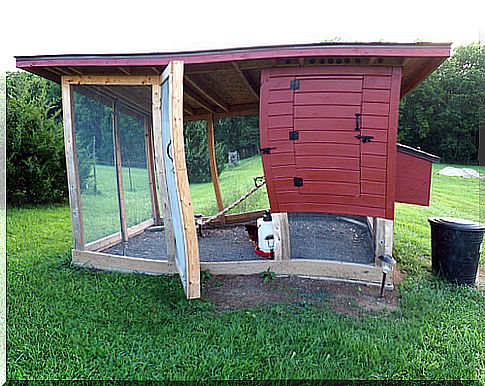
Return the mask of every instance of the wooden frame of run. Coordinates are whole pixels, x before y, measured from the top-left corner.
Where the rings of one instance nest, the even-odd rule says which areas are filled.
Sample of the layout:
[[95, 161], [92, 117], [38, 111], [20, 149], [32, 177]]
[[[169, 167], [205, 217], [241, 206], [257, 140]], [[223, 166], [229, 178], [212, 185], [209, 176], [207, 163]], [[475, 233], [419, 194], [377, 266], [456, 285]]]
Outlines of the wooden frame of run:
[[[153, 140], [150, 134], [151, 128], [151, 117], [146, 113], [144, 117], [145, 133], [146, 138], [145, 145], [147, 149], [147, 168], [149, 176], [152, 212], [152, 219], [145, 221], [130, 228], [126, 224], [126, 215], [124, 215], [124, 194], [119, 194], [119, 203], [121, 212], [121, 231], [88, 244], [85, 243], [79, 177], [77, 162], [76, 139], [73, 110], [73, 96], [72, 85], [97, 85], [108, 86], [112, 85], [133, 86], [150, 86], [155, 89], [160, 83], [160, 76], [87, 76], [82, 75], [70, 76], [65, 75], [61, 78], [62, 92], [65, 147], [69, 188], [69, 196], [74, 244], [74, 251], [92, 250], [90, 251], [106, 248], [141, 232], [158, 221], [160, 216], [156, 194], [155, 174], [153, 160], [148, 155], [153, 153]], [[118, 175], [119, 190], [122, 190], [120, 150], [117, 140], [114, 148]], [[163, 167], [159, 172], [161, 175], [159, 186], [161, 197], [166, 196], [166, 188]], [[166, 228], [171, 228], [170, 211], [162, 210]], [[152, 115], [156, 115], [160, 110], [156, 108], [156, 104], [152, 104]], [[113, 95], [114, 101], [117, 96]], [[115, 126], [118, 124], [115, 119]], [[120, 129], [115, 127], [116, 131]], [[132, 106], [137, 110], [136, 106]]]

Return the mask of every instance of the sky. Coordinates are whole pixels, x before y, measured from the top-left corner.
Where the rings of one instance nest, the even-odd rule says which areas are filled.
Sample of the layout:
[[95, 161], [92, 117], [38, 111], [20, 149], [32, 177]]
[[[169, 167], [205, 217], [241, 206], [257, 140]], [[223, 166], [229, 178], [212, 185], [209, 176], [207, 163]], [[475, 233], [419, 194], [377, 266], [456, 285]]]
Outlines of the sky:
[[399, 42], [429, 41], [434, 42], [453, 42], [454, 46], [479, 41], [480, 19], [485, 13], [485, 1], [467, 0], [458, 1], [432, 0], [381, 1], [363, 0], [328, 1], [286, 0], [274, 1], [254, 0], [224, 1], [212, 0], [204, 1], [180, 0], [176, 1], [126, 0], [92, 0], [72, 1], [66, 0], [38, 1], [3, 0], [0, 8], [5, 12], [1, 25], [1, 48], [0, 71], [11, 71], [15, 69], [14, 55], [64, 54], [73, 53], [117, 53], [177, 51], [295, 43], [312, 43], [332, 40], [370, 42], [376, 41]]

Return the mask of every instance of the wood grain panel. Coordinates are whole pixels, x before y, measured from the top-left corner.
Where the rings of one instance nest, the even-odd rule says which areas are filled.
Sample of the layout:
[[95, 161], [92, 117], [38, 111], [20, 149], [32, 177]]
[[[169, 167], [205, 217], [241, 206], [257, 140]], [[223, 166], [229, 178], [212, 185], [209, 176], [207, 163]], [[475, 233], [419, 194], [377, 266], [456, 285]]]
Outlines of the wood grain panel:
[[386, 181], [386, 171], [382, 169], [377, 169], [371, 168], [365, 167], [367, 168], [362, 168], [362, 179], [373, 181], [381, 182], [385, 183]]
[[[357, 183], [354, 184], [350, 183], [326, 182], [327, 181], [308, 181], [304, 180], [304, 183], [302, 187], [299, 187], [300, 194], [315, 194], [323, 196], [327, 195], [350, 196], [360, 196], [360, 185]], [[322, 197], [322, 202], [326, 202], [325, 197]]]
[[293, 112], [293, 103], [291, 102], [280, 102], [278, 103], [272, 103], [268, 104], [268, 107], [267, 112], [268, 116], [272, 116], [291, 115]]
[[300, 89], [296, 93], [296, 94], [308, 92], [362, 92], [362, 78], [350, 79], [343, 78], [339, 79], [327, 78], [320, 78], [310, 79], [300, 78]]
[[388, 117], [386, 116], [376, 116], [362, 114], [362, 126], [363, 128], [376, 129], [387, 129], [388, 127]]
[[430, 161], [415, 157], [411, 155], [402, 153], [398, 151], [397, 156], [397, 160], [396, 195], [396, 202], [413, 204], [425, 206], [429, 206], [432, 168], [432, 164]]
[[364, 86], [363, 84], [364, 89], [390, 89], [391, 81], [391, 77], [387, 76], [372, 76], [368, 75], [364, 77]]
[[350, 131], [341, 131], [319, 130], [309, 130], [307, 131], [299, 130], [299, 142], [322, 142], [343, 143], [358, 144], [358, 139], [354, 137], [358, 134], [354, 130]]
[[385, 196], [386, 194], [386, 183], [372, 181], [362, 180], [361, 185], [361, 190], [362, 194], [369, 194], [374, 195]]
[[385, 156], [381, 156], [368, 154], [363, 154], [361, 158], [362, 166], [364, 167], [379, 168], [385, 170], [386, 170], [386, 161], [387, 161]]
[[298, 176], [303, 178], [305, 182], [306, 181], [328, 181], [343, 182], [359, 184], [360, 180], [360, 170], [333, 169], [302, 169], [297, 166], [296, 171]]
[[294, 110], [294, 114], [295, 118], [353, 118], [355, 122], [355, 113], [360, 113], [360, 107], [356, 106], [319, 106], [316, 109], [315, 106], [295, 106]]
[[289, 90], [289, 84], [288, 82], [288, 86], [286, 89], [269, 91], [268, 100], [269, 101], [271, 101], [271, 103], [284, 102], [292, 102], [293, 100], [293, 90]]
[[367, 154], [376, 155], [380, 155], [385, 156], [387, 152], [387, 143], [381, 142], [370, 142], [366, 143], [362, 143], [361, 146], [361, 154], [363, 155]]
[[296, 155], [295, 160], [299, 167], [306, 168], [339, 168], [349, 170], [360, 170], [360, 162], [358, 157], [352, 158], [348, 157], [344, 157], [325, 155], [315, 155], [307, 156], [309, 155], [301, 156]]
[[358, 143], [354, 144], [334, 144], [322, 143], [318, 144], [310, 143], [295, 143], [295, 152], [296, 156], [314, 155], [318, 155], [335, 156], [359, 157], [360, 153]]
[[362, 108], [362, 114], [369, 115], [375, 115], [384, 116], [387, 118], [389, 110], [389, 106], [388, 103], [366, 102], [364, 102]]
[[[275, 116], [271, 116], [266, 115], [267, 119], [267, 124], [266, 129], [276, 128], [293, 127], [293, 115]], [[267, 105], [266, 104], [265, 112], [266, 114], [267, 109]]]
[[[336, 119], [334, 118], [296, 118], [294, 124], [295, 130], [345, 130], [352, 131], [355, 127], [356, 123], [355, 118], [355, 112], [353, 117], [345, 117]], [[385, 124], [387, 128], [387, 119]]]
[[390, 91], [388, 90], [364, 90], [363, 95], [363, 101], [366, 102], [380, 102], [388, 104], [390, 96]]
[[269, 91], [278, 90], [289, 90], [290, 88], [290, 83], [294, 78], [294, 76], [284, 76], [280, 77], [271, 77], [269, 80]]
[[318, 92], [310, 92], [308, 93], [295, 93], [295, 105], [345, 105], [360, 106], [362, 99], [362, 93], [354, 93]]

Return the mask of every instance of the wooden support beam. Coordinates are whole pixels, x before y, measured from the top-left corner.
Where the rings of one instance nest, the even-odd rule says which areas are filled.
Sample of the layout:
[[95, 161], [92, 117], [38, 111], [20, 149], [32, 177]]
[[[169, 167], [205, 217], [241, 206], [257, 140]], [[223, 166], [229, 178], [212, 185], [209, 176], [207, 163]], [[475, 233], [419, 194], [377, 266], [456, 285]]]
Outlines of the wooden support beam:
[[145, 147], [146, 153], [147, 169], [149, 184], [150, 194], [152, 213], [152, 217], [155, 225], [160, 225], [161, 222], [160, 217], [160, 212], [157, 195], [156, 182], [154, 162], [154, 156], [153, 143], [152, 130], [151, 119], [145, 117], [144, 121], [145, 133]]
[[119, 70], [123, 73], [129, 76], [131, 75], [130, 71], [122, 67], [118, 67]]
[[156, 84], [157, 80], [160, 76], [152, 75], [154, 76], [144, 75], [125, 75], [121, 76], [113, 75], [70, 75], [65, 77], [65, 81], [70, 84], [91, 84], [114, 85], [151, 85]]
[[153, 131], [153, 143], [156, 169], [155, 169], [157, 177], [161, 209], [165, 231], [165, 236], [167, 247], [167, 258], [169, 262], [173, 262], [175, 258], [175, 243], [172, 219], [169, 201], [168, 200], [168, 192], [166, 183], [166, 179], [164, 161], [163, 157], [162, 132], [161, 101], [161, 94], [160, 77], [157, 85], [152, 85], [152, 101], [153, 117], [152, 121]]
[[[259, 103], [251, 103], [247, 104], [235, 105], [231, 106], [229, 112], [215, 112], [214, 114], [215, 118], [221, 118], [234, 116], [238, 116], [259, 115]], [[187, 120], [207, 120], [207, 110], [203, 109], [194, 109], [192, 117], [188, 115], [184, 117]]]
[[124, 197], [123, 180], [122, 171], [121, 148], [120, 136], [119, 119], [119, 107], [116, 101], [113, 104], [113, 133], [114, 155], [115, 167], [117, 184], [118, 196], [119, 213], [121, 234], [122, 241], [124, 242], [128, 241], [127, 223], [125, 205]]
[[236, 62], [232, 62], [232, 64], [236, 71], [244, 82], [248, 87], [255, 98], [259, 101], [259, 89], [258, 89], [253, 85], [251, 83], [246, 75], [245, 75]]
[[161, 70], [155, 67], [150, 67], [150, 68], [155, 74], [159, 75], [163, 72]]
[[171, 101], [171, 120], [173, 140], [174, 162], [176, 173], [176, 179], [180, 200], [181, 209], [183, 220], [186, 245], [187, 290], [186, 292], [187, 298], [200, 298], [200, 263], [198, 241], [195, 224], [187, 170], [184, 144], [183, 121], [183, 76], [184, 63], [181, 61], [173, 61], [169, 64], [171, 67]]
[[64, 68], [60, 67], [54, 67], [56, 70], [62, 74], [66, 75], [70, 75], [70, 72], [65, 70]]
[[62, 99], [63, 113], [65, 150], [67, 174], [69, 189], [69, 198], [71, 218], [72, 227], [74, 242], [74, 248], [81, 251], [85, 249], [84, 230], [81, 200], [81, 196], [78, 167], [76, 148], [76, 136], [74, 120], [74, 115], [73, 94], [72, 89], [69, 84], [65, 80], [63, 76], [61, 80], [62, 88]]
[[184, 97], [188, 98], [201, 107], [206, 111], [210, 113], [215, 113], [216, 109], [216, 108], [207, 103], [203, 101], [198, 97], [196, 95], [192, 90], [186, 87], [185, 86], [184, 93]]
[[151, 115], [150, 109], [143, 104], [140, 100], [136, 101], [134, 99], [136, 98], [130, 98], [123, 94], [118, 91], [112, 87], [103, 86], [99, 86], [99, 85], [93, 88], [99, 89], [108, 95], [111, 95], [114, 100], [118, 99], [125, 105], [135, 108], [139, 111], [144, 113], [146, 115]]
[[189, 115], [194, 115], [193, 109], [188, 106], [184, 105], [184, 113], [185, 113]]
[[67, 69], [79, 75], [82, 75], [83, 74], [82, 71], [78, 70], [75, 68], [71, 67], [67, 67]]
[[[211, 113], [207, 121], [207, 125], [208, 149], [210, 164], [211, 175], [213, 186], [218, 208], [218, 211], [222, 211], [224, 209], [224, 205], [223, 201], [219, 182], [217, 165], [215, 148], [214, 133], [214, 118]], [[222, 223], [225, 223], [225, 217], [224, 214], [221, 218]]]
[[199, 85], [193, 78], [187, 75], [185, 75], [185, 81], [197, 92], [201, 95], [207, 100], [211, 103], [221, 108], [222, 110], [228, 112], [229, 108], [225, 103], [221, 101], [219, 97], [214, 95], [213, 93]]
[[[294, 275], [312, 278], [326, 279], [334, 281], [361, 283], [378, 287], [382, 279], [382, 273], [380, 268], [362, 264], [337, 262], [339, 261], [298, 259], [281, 261], [271, 260], [208, 262], [201, 262], [201, 270], [208, 270], [215, 275], [254, 275], [269, 269], [279, 275]], [[72, 261], [75, 266], [119, 272], [145, 273], [154, 275], [173, 274], [177, 272], [174, 264], [165, 260], [148, 259], [114, 255], [98, 252], [72, 250]], [[392, 279], [388, 276], [386, 287], [392, 288]]]
[[380, 218], [373, 218], [373, 230], [375, 250], [375, 265], [380, 267], [381, 263], [377, 257], [385, 253], [392, 255], [393, 251], [394, 221]]
[[291, 258], [290, 235], [288, 218], [287, 213], [272, 213], [273, 225], [273, 232], [275, 243], [274, 248], [274, 254], [275, 260], [288, 260]]

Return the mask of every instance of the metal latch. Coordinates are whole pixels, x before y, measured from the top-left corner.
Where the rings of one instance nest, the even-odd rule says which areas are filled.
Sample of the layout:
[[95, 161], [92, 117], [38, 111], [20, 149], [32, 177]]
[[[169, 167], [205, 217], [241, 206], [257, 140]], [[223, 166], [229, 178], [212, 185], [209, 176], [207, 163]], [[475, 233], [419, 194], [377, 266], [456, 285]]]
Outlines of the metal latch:
[[360, 140], [362, 140], [363, 143], [371, 142], [371, 141], [374, 137], [372, 136], [358, 135], [354, 137]]
[[289, 134], [289, 139], [292, 140], [298, 140], [299, 138], [299, 132], [297, 131], [290, 131]]
[[265, 148], [260, 148], [260, 152], [263, 154], [270, 154], [270, 151], [276, 148], [274, 147], [263, 147]]
[[296, 79], [292, 80], [290, 80], [290, 89], [292, 90], [296, 90], [300, 89], [300, 80]]
[[295, 177], [293, 178], [294, 184], [295, 187], [299, 187], [303, 186], [303, 178], [299, 177]]

